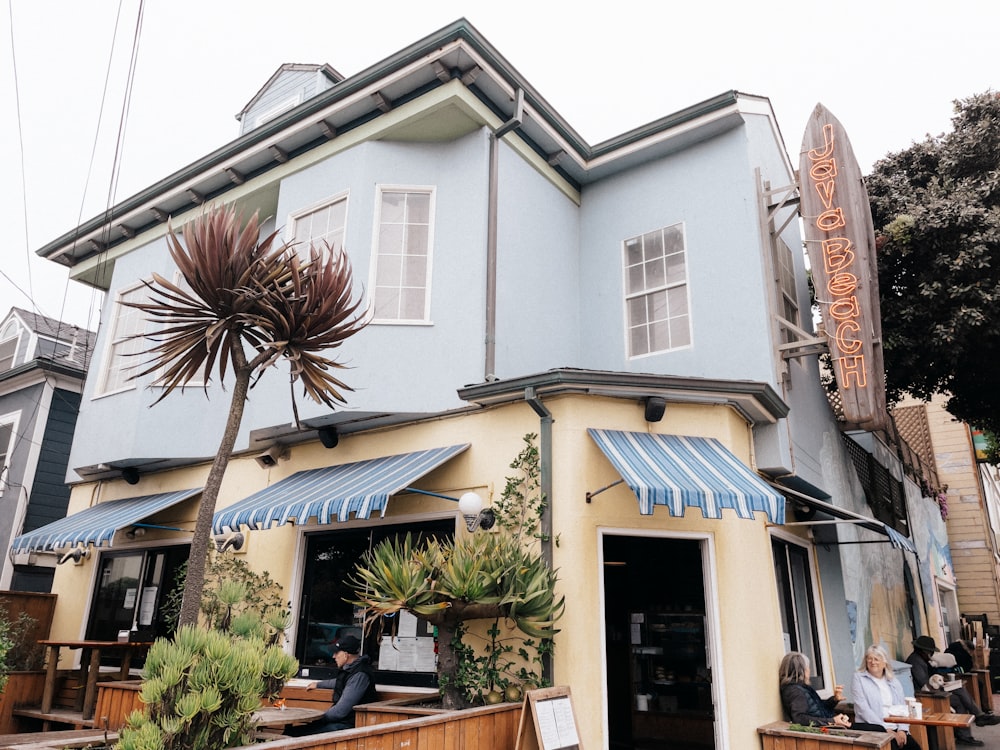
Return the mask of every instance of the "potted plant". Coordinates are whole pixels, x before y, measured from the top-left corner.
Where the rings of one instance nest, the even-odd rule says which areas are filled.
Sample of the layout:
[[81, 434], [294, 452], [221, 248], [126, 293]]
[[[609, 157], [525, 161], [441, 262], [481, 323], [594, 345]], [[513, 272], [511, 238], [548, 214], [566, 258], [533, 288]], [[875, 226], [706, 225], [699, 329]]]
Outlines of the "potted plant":
[[[538, 669], [545, 654], [550, 651], [556, 623], [563, 610], [563, 599], [555, 594], [557, 576], [541, 554], [539, 524], [545, 501], [539, 491], [539, 460], [533, 434], [524, 436], [525, 447], [511, 465], [518, 472], [508, 479], [503, 495], [494, 508], [497, 530], [445, 541], [431, 539], [416, 547], [408, 534], [405, 539], [388, 539], [371, 550], [359, 563], [352, 585], [369, 623], [384, 623], [384, 617], [405, 610], [437, 627], [439, 688], [444, 709], [463, 708], [477, 703], [519, 700], [523, 686], [541, 686], [544, 682]], [[471, 637], [471, 626], [476, 620], [490, 623], [478, 642]]]

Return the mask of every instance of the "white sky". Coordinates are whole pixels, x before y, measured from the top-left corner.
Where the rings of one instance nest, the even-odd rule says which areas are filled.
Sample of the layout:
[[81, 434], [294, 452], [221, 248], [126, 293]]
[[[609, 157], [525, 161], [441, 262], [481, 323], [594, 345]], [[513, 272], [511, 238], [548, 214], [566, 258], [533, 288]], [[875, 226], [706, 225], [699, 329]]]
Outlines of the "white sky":
[[[835, 0], [827, 3], [810, 0], [621, 0], [597, 3], [508, 0], [502, 2], [273, 0], [146, 0], [117, 184], [112, 189], [112, 167], [139, 0], [6, 0], [0, 22], [0, 221], [9, 238], [0, 251], [0, 316], [11, 306], [34, 307], [44, 314], [95, 329], [98, 323], [92, 291], [68, 279], [65, 268], [36, 257], [35, 249], [237, 137], [236, 114], [282, 63], [327, 63], [349, 77], [464, 16], [591, 145], [731, 89], [769, 97], [794, 161], [808, 115], [820, 101], [845, 125], [864, 174], [880, 156], [949, 129], [953, 100], [998, 87], [998, 0]], [[106, 77], [109, 82], [102, 121], [100, 112]]]

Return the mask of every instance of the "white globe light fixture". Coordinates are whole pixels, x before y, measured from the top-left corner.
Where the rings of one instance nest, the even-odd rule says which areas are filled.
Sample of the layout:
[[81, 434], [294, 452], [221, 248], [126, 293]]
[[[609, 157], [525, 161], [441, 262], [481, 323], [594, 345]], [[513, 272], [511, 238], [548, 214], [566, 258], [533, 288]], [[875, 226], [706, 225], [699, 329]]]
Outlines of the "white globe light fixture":
[[471, 491], [462, 494], [458, 501], [460, 512], [465, 519], [468, 531], [473, 532], [477, 526], [483, 529], [490, 529], [495, 524], [495, 516], [492, 509], [483, 509], [483, 499], [476, 493]]

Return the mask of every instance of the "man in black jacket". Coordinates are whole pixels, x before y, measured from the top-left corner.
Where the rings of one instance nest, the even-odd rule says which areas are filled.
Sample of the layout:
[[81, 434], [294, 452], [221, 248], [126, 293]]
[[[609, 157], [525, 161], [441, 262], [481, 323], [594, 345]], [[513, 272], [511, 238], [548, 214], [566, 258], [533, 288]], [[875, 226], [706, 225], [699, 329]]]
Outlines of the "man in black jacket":
[[374, 673], [369, 655], [360, 655], [361, 643], [356, 636], [347, 635], [332, 644], [333, 657], [339, 670], [335, 678], [322, 681], [314, 681], [305, 687], [308, 691], [314, 688], [333, 689], [333, 704], [320, 718], [306, 725], [291, 728], [287, 733], [292, 736], [303, 736], [355, 727], [355, 705], [376, 701], [377, 697]]
[[[912, 680], [916, 690], [926, 690], [932, 671], [931, 660], [938, 651], [935, 641], [930, 636], [920, 635], [913, 643], [914, 651], [905, 661], [911, 665]], [[975, 715], [975, 722], [978, 727], [1000, 723], [1000, 717], [984, 713], [964, 687], [949, 691], [950, 706], [958, 713]], [[983, 741], [974, 738], [969, 729], [955, 729], [955, 740], [957, 744], [972, 746], [984, 746]]]

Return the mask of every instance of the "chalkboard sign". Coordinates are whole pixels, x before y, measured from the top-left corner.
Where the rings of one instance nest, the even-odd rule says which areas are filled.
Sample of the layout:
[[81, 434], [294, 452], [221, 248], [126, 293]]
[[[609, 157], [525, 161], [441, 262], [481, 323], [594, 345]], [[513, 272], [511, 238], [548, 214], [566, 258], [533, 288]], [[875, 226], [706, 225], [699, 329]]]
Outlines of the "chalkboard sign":
[[517, 739], [516, 750], [582, 750], [583, 746], [580, 738], [569, 688], [562, 686], [529, 691], [525, 694], [524, 703]]

